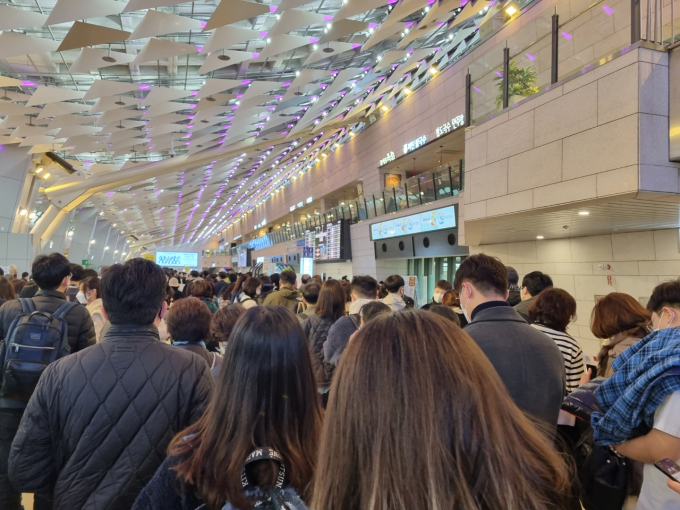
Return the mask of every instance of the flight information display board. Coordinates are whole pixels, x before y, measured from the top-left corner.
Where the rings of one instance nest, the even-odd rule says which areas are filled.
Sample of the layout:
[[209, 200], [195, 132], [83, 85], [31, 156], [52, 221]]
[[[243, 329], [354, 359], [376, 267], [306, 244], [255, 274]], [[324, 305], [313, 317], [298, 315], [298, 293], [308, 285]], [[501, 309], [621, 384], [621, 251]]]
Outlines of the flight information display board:
[[326, 261], [349, 260], [351, 256], [349, 225], [345, 220], [339, 220], [314, 228], [316, 229], [306, 231], [305, 236], [305, 247], [314, 249], [314, 260], [319, 261]]
[[166, 267], [181, 267], [198, 268], [198, 252], [156, 252], [156, 263], [161, 266]]
[[440, 230], [454, 228], [456, 227], [456, 222], [455, 205], [422, 213], [376, 223], [370, 226], [371, 238], [374, 241], [391, 238]]

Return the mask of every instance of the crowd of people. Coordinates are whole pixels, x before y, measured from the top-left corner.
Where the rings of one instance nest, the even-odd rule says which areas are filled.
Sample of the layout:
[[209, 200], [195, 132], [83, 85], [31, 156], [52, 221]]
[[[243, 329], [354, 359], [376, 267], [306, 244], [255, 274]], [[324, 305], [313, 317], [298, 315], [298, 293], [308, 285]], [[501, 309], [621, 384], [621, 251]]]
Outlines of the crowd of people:
[[604, 341], [594, 365], [588, 364], [578, 341], [568, 333], [578, 311], [574, 298], [539, 271], [522, 276], [499, 260], [480, 253], [463, 260], [452, 281], [436, 281], [432, 299], [419, 310], [405, 292], [405, 279], [395, 274], [380, 282], [367, 274], [336, 280], [286, 271], [272, 276], [204, 271], [180, 272], [140, 258], [94, 271], [72, 263], [58, 253], [39, 256], [20, 279], [15, 266], [0, 281], [0, 510], [21, 510], [22, 493], [34, 493], [34, 509], [235, 510], [416, 510], [600, 510], [619, 509], [636, 497], [641, 510], [680, 510], [680, 475], [675, 483], [653, 466], [660, 460], [680, 461], [680, 280], [661, 283], [644, 306], [627, 294], [611, 293], [597, 302], [591, 316], [591, 332]]

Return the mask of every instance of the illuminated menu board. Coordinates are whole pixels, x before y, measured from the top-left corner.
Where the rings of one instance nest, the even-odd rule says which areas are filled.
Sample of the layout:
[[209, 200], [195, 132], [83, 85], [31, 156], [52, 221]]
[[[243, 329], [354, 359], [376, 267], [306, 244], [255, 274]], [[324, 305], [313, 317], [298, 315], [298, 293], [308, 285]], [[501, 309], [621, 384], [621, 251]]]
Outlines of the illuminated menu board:
[[371, 238], [373, 241], [427, 232], [446, 229], [455, 228], [456, 224], [455, 205], [422, 213], [376, 223], [371, 225]]
[[314, 252], [314, 259], [318, 261], [333, 260], [346, 260], [351, 257], [349, 245], [349, 226], [343, 219], [338, 221], [325, 224], [312, 230], [306, 231], [305, 240], [305, 247], [313, 248]]

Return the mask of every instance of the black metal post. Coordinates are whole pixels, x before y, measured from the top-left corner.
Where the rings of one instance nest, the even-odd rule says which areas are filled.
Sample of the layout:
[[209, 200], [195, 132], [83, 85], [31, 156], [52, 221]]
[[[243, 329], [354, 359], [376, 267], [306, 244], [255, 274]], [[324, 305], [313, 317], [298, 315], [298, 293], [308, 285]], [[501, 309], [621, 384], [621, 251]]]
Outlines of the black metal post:
[[472, 88], [471, 81], [471, 76], [468, 71], [466, 75], [465, 88], [465, 126], [467, 127], [471, 126], [471, 109], [472, 105], [471, 86]]
[[393, 195], [395, 212], [399, 210], [399, 209], [396, 196], [396, 189], [397, 188], [393, 187]]
[[555, 84], [558, 80], [558, 55], [559, 37], [558, 39], [559, 31], [559, 15], [555, 13], [552, 17], [552, 45], [551, 74], [551, 84]]
[[509, 104], [509, 73], [510, 53], [510, 49], [506, 47], [503, 51], [503, 83], [502, 81], [503, 89], [503, 109], [508, 108]]
[[463, 190], [464, 186], [464, 158], [459, 159], [459, 185], [458, 189], [459, 191]]
[[640, 4], [640, 0], [631, 0], [631, 44], [635, 44], [641, 40], [641, 25]]
[[454, 184], [453, 186], [453, 181], [451, 169], [451, 165], [448, 165], [448, 169], [450, 186], [450, 196], [453, 196], [453, 191]]
[[418, 190], [418, 194], [420, 206], [421, 205], [423, 204], [422, 193], [421, 185], [420, 180], [420, 176], [417, 176]]
[[405, 196], [406, 200], [407, 208], [410, 208], [408, 193], [408, 188], [407, 181], [404, 181], [404, 188]]

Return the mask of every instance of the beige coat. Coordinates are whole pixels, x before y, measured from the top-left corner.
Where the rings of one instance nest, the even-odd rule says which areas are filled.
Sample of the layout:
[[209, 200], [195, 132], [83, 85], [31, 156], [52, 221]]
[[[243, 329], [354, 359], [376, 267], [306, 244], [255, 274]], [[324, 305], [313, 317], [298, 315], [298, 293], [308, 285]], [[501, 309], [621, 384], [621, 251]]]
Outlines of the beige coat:
[[603, 343], [603, 347], [614, 345], [609, 351], [608, 354], [607, 366], [605, 376], [607, 378], [611, 377], [614, 373], [611, 367], [612, 361], [627, 349], [640, 340], [640, 338], [630, 336], [626, 336], [621, 332]]

